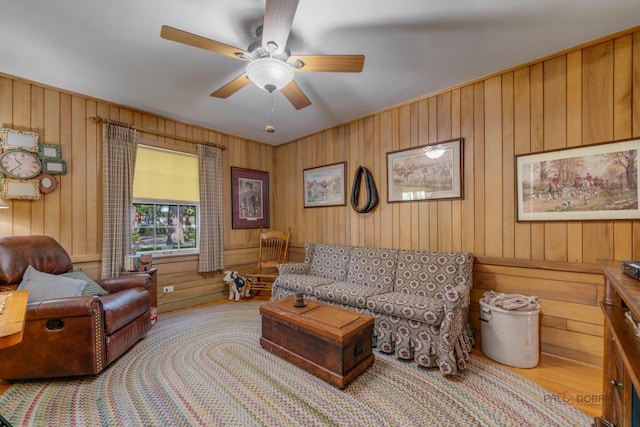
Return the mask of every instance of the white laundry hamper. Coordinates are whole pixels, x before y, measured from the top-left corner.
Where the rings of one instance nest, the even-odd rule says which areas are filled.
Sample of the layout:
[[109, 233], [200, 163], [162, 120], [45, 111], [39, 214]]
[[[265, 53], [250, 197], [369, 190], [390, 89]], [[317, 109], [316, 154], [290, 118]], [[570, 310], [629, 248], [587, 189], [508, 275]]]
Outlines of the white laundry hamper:
[[500, 363], [519, 368], [532, 368], [538, 365], [539, 359], [539, 308], [532, 310], [507, 310], [487, 304], [482, 297], [479, 301], [481, 310], [480, 314], [481, 326], [481, 349], [486, 356]]

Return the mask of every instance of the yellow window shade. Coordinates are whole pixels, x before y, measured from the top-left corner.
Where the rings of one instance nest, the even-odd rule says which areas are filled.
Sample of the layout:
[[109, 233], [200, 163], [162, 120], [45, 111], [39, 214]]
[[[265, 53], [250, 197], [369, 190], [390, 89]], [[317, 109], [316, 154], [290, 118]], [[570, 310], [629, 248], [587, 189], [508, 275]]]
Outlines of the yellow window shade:
[[146, 146], [138, 144], [133, 190], [133, 199], [141, 199], [171, 201], [182, 201], [199, 202], [198, 159], [195, 155]]

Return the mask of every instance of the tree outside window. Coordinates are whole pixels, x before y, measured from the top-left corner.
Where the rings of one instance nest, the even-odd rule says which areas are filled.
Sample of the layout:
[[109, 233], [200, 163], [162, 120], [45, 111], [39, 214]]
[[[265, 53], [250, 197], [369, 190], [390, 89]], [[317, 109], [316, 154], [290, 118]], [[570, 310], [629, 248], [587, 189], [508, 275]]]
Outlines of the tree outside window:
[[198, 215], [198, 204], [186, 204], [166, 202], [134, 202], [133, 206], [134, 212], [134, 220], [132, 234], [132, 240], [137, 252], [151, 252], [159, 254], [172, 254], [197, 251], [198, 245], [198, 232], [199, 228]]

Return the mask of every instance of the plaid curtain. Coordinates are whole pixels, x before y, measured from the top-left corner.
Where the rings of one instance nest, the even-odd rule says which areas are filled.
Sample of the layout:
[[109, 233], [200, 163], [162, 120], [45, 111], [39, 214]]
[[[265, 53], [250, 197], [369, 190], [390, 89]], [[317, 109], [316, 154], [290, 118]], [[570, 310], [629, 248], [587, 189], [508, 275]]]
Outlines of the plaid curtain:
[[103, 230], [102, 267], [101, 277], [104, 278], [117, 276], [121, 274], [124, 264], [124, 256], [130, 253], [131, 246], [133, 182], [137, 149], [136, 136], [136, 130], [129, 127], [105, 123], [103, 127], [103, 203], [104, 207]]
[[216, 147], [200, 144], [198, 148], [199, 181], [200, 201], [200, 250], [198, 272], [209, 272], [223, 269], [223, 223], [222, 150]]

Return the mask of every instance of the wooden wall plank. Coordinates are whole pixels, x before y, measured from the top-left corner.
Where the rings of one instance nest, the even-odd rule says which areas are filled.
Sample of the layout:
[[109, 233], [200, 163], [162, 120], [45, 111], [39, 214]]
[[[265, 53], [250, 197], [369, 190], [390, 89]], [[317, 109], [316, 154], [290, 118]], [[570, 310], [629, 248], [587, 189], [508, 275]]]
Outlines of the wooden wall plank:
[[[520, 155], [525, 154], [530, 152], [531, 129], [531, 104], [530, 81], [530, 68], [526, 67], [514, 72], [514, 155]], [[531, 258], [531, 239], [532, 227], [530, 222], [516, 222], [514, 225], [514, 254], [515, 258]]]
[[514, 196], [516, 190], [515, 185], [515, 166], [514, 117], [514, 73], [508, 73], [502, 76], [502, 164], [500, 165], [503, 177], [502, 182], [502, 238], [502, 257], [513, 258], [515, 255], [515, 222], [517, 205]]
[[474, 100], [473, 121], [474, 125], [473, 132], [474, 139], [473, 150], [473, 163], [474, 213], [474, 253], [478, 255], [485, 255], [486, 250], [485, 243], [485, 234], [486, 230], [485, 223], [485, 191], [484, 177], [485, 173], [484, 158], [485, 154], [484, 121], [484, 85], [479, 82], [474, 85]]
[[583, 145], [613, 140], [613, 79], [614, 75], [613, 68], [613, 41], [608, 41], [583, 49], [583, 91], [582, 95], [583, 107]]
[[485, 249], [484, 254], [488, 256], [502, 256], [503, 238], [503, 192], [503, 178], [502, 174], [503, 170], [502, 110], [502, 77], [495, 77], [486, 81], [484, 87], [484, 118], [485, 122], [484, 131], [485, 136], [484, 165], [484, 196], [485, 206], [484, 215], [485, 237]]
[[474, 118], [473, 109], [475, 105], [474, 97], [475, 93], [473, 86], [467, 86], [461, 89], [461, 123], [460, 134], [465, 138], [464, 145], [463, 173], [464, 187], [464, 198], [462, 201], [462, 217], [461, 234], [463, 239], [462, 246], [462, 250], [473, 250], [475, 247], [475, 223], [474, 219], [476, 215], [475, 204], [475, 168], [474, 155], [476, 142], [474, 136]]

